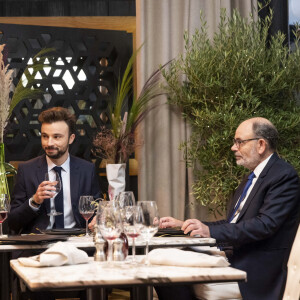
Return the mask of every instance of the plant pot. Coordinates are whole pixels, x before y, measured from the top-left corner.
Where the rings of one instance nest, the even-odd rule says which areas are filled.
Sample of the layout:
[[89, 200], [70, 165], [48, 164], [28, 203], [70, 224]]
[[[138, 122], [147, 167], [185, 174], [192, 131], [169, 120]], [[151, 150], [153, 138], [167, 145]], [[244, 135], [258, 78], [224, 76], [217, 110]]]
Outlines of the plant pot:
[[106, 167], [106, 173], [109, 185], [108, 188], [109, 199], [112, 201], [117, 197], [119, 193], [125, 191], [125, 184], [126, 186], [125, 178], [125, 174], [126, 164], [107, 164]]

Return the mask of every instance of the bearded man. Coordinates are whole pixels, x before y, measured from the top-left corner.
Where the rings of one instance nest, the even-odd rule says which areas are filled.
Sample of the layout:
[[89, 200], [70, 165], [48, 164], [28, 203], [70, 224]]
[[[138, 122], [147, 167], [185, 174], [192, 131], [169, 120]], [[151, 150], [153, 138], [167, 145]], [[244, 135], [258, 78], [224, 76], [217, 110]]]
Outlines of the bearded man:
[[[237, 164], [243, 166], [251, 172], [238, 187], [234, 194], [226, 219], [214, 222], [202, 222], [196, 219], [189, 219], [184, 222], [170, 217], [165, 217], [160, 220], [162, 228], [180, 226], [182, 230], [192, 236], [209, 237], [215, 238], [219, 246], [224, 250], [232, 266], [247, 272], [247, 282], [241, 282], [230, 285], [195, 285], [194, 290], [196, 295], [192, 295], [191, 290], [187, 288], [188, 296], [180, 299], [237, 299], [252, 300], [256, 299], [267, 300], [282, 299], [287, 273], [287, 262], [291, 248], [299, 223], [300, 187], [298, 174], [292, 166], [279, 157], [277, 151], [278, 132], [274, 125], [265, 118], [258, 117], [249, 119], [241, 123], [237, 128], [231, 149], [235, 156]], [[170, 299], [175, 300], [179, 292], [173, 288], [168, 291], [164, 288], [159, 289], [159, 299]], [[184, 292], [182, 287], [179, 291]], [[174, 297], [170, 296], [174, 292]]]
[[[15, 184], [12, 196], [11, 210], [8, 216], [8, 223], [10, 228], [16, 233], [37, 233], [41, 230], [56, 228], [72, 228], [85, 227], [85, 220], [80, 214], [78, 209], [79, 199], [81, 195], [92, 195], [95, 199], [100, 197], [100, 191], [98, 179], [95, 172], [95, 168], [92, 163], [73, 156], [69, 154], [69, 145], [72, 144], [75, 138], [75, 128], [76, 120], [75, 116], [66, 109], [61, 107], [55, 107], [44, 111], [40, 114], [38, 119], [41, 124], [41, 145], [46, 154], [30, 160], [19, 165]], [[56, 181], [45, 180], [46, 173], [50, 178], [54, 176], [55, 172], [59, 173], [62, 185], [60, 192], [56, 196], [55, 189]], [[62, 214], [58, 216], [49, 215], [50, 211], [56, 208], [60, 208]]]

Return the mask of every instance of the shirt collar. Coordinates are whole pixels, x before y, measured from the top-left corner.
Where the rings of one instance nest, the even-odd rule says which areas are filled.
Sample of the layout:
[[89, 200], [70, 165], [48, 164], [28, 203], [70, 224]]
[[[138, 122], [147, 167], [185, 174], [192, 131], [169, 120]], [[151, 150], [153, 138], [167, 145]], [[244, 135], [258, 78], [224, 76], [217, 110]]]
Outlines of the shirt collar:
[[[68, 173], [70, 169], [70, 157], [68, 154], [68, 158], [66, 160], [60, 167], [62, 167], [62, 170]], [[52, 170], [56, 165], [52, 162], [48, 156], [46, 156], [47, 163], [48, 167], [48, 171]]]
[[273, 153], [270, 155], [255, 168], [254, 171], [253, 171], [256, 177], [257, 178], [258, 178], [265, 167], [273, 154]]

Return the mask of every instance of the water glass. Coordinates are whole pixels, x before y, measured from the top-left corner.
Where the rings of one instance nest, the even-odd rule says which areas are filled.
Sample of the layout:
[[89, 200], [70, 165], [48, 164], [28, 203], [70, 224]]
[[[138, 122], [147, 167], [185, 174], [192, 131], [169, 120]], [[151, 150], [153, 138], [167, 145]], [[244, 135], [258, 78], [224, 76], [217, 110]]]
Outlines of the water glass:
[[140, 230], [140, 234], [146, 242], [146, 264], [149, 264], [148, 254], [149, 250], [149, 243], [151, 239], [155, 234], [158, 230], [159, 224], [159, 215], [157, 206], [155, 201], [138, 201], [138, 206], [140, 206], [142, 210], [143, 214], [143, 225], [144, 225]]

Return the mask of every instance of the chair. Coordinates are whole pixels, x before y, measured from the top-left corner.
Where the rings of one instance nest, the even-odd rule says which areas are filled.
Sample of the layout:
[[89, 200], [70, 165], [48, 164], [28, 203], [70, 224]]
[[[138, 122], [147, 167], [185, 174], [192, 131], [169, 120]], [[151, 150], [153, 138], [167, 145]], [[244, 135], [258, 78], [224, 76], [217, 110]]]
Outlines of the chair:
[[287, 279], [284, 293], [283, 300], [298, 300], [300, 296], [300, 224], [298, 228], [298, 229], [291, 251], [288, 262], [288, 268]]
[[[293, 243], [288, 262], [288, 268], [287, 279], [284, 293], [283, 300], [296, 300], [300, 299], [300, 254], [299, 256], [300, 250], [300, 224], [298, 230]], [[227, 295], [226, 288], [230, 288], [231, 285], [227, 284], [204, 284], [200, 285], [197, 285], [197, 289], [194, 290], [199, 299], [219, 299], [221, 298], [216, 298], [215, 293], [216, 292], [222, 293], [223, 299], [233, 299]], [[236, 299], [241, 299], [240, 297]]]

